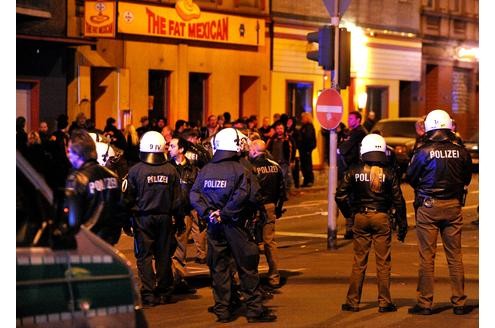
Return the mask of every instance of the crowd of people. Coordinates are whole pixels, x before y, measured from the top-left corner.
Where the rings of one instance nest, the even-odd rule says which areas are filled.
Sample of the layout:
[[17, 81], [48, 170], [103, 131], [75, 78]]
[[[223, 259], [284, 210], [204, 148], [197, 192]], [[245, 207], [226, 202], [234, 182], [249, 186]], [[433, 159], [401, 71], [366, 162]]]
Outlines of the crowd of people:
[[[235, 320], [241, 304], [245, 305], [244, 314], [249, 322], [273, 322], [278, 317], [262, 303], [270, 290], [262, 288], [258, 271], [260, 248], [264, 249], [268, 264], [268, 284], [271, 289], [280, 287], [278, 251], [274, 236], [276, 220], [284, 214], [284, 202], [289, 199], [291, 187], [311, 187], [314, 182], [312, 152], [316, 147], [316, 136], [310, 113], [302, 113], [300, 126], [295, 118], [283, 114], [272, 119], [264, 117], [260, 128], [255, 116], [234, 120], [227, 113], [218, 116], [210, 114], [204, 127], [180, 119], [171, 128], [165, 117], [154, 120], [142, 117], [138, 128], [128, 124], [122, 133], [114, 118], [109, 117], [103, 130], [98, 130], [82, 114], [69, 126], [66, 115], [58, 116], [56, 132], [48, 134], [46, 122], [42, 122], [38, 131], [25, 132], [25, 118], [17, 118], [17, 148], [53, 188], [64, 188], [68, 228], [76, 230], [83, 224], [113, 246], [117, 243], [122, 231], [133, 237], [143, 305], [149, 307], [172, 302], [174, 293], [196, 293], [186, 282], [187, 244], [190, 235], [195, 242], [195, 262], [208, 265], [212, 281], [214, 305], [208, 309], [223, 323]], [[361, 123], [361, 112], [349, 112], [348, 127], [341, 125], [337, 152], [339, 181], [335, 199], [346, 220], [346, 239], [353, 239], [354, 260], [346, 302], [342, 306], [343, 311], [358, 312], [369, 252], [373, 244], [376, 256], [379, 312], [392, 312], [398, 310], [390, 295], [391, 246], [392, 230], [397, 230], [398, 240], [404, 242], [408, 229], [405, 204], [393, 156], [379, 132], [368, 133]], [[417, 145], [405, 177], [415, 191], [415, 211], [420, 260], [417, 304], [408, 311], [412, 314], [428, 315], [432, 313], [434, 260], [437, 235], [441, 235], [448, 259], [453, 294], [451, 299], [455, 314], [465, 314], [464, 276], [461, 249], [462, 208], [471, 178], [471, 158], [454, 131], [454, 122], [444, 110], [433, 110], [417, 125], [424, 133], [418, 136]], [[304, 183], [298, 184], [301, 172]]]
[[[26, 121], [22, 116], [17, 119], [16, 148], [45, 179], [54, 190], [63, 190], [69, 229], [76, 231], [82, 224], [113, 246], [118, 242], [122, 231], [135, 239], [135, 254], [141, 286], [142, 305], [151, 306], [171, 302], [174, 294], [197, 292], [186, 282], [187, 244], [190, 237], [195, 241], [195, 263], [208, 264], [212, 274], [215, 304], [211, 309], [222, 323], [233, 320], [232, 308], [242, 300], [247, 306], [246, 316], [249, 322], [272, 321], [277, 317], [262, 305], [263, 298], [271, 297], [270, 289], [280, 287], [275, 229], [276, 220], [282, 216], [284, 202], [288, 199], [290, 187], [310, 187], [314, 182], [311, 154], [316, 147], [316, 136], [310, 113], [302, 113], [300, 126], [296, 126], [297, 119], [284, 114], [274, 116], [274, 123], [266, 116], [260, 129], [255, 115], [231, 121], [229, 113], [208, 116], [205, 126], [199, 126], [179, 118], [172, 127], [164, 117], [153, 119], [142, 117], [138, 128], [130, 124], [122, 130], [117, 127], [115, 118], [109, 117], [103, 129], [99, 129], [81, 112], [70, 125], [66, 115], [60, 115], [57, 119], [55, 132], [49, 133], [47, 122], [41, 122], [38, 130], [26, 132]], [[262, 248], [269, 264], [268, 286], [261, 288], [257, 268]], [[220, 236], [216, 230], [227, 226]], [[210, 181], [212, 185], [201, 184], [197, 181]], [[304, 180], [299, 184], [300, 173]]]

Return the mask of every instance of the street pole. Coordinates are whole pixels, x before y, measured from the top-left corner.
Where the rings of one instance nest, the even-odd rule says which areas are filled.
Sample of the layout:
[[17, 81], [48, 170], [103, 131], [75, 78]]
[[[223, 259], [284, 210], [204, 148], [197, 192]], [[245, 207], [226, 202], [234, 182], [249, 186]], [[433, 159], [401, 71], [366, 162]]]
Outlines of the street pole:
[[[330, 129], [329, 156], [328, 192], [328, 214], [327, 237], [327, 249], [332, 250], [337, 250], [337, 208], [335, 200], [335, 195], [337, 187], [337, 168], [336, 164], [337, 146], [337, 135], [335, 129]], [[337, 92], [341, 92], [338, 84], [339, 68], [339, 33], [340, 15], [339, 10], [340, 4], [340, 0], [336, 0], [334, 3], [334, 12], [336, 16], [331, 18], [331, 25], [335, 25], [334, 52], [334, 70], [332, 86]]]

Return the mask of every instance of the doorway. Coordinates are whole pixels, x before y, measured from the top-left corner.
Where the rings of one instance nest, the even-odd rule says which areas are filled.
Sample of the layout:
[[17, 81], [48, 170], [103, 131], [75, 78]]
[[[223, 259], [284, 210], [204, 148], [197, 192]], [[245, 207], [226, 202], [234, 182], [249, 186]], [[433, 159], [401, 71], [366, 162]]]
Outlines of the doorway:
[[168, 118], [169, 112], [169, 100], [170, 94], [169, 90], [170, 72], [162, 70], [149, 70], [148, 79], [148, 92], [149, 100], [148, 117], [158, 119], [156, 118], [163, 117]]
[[16, 81], [16, 117], [23, 116], [26, 120], [25, 128], [27, 133], [33, 130], [37, 130], [39, 123], [39, 81]]
[[[379, 86], [367, 86], [367, 102], [366, 106], [367, 112], [371, 112], [371, 111], [375, 112], [375, 120], [377, 121], [383, 118], [389, 118], [388, 105], [388, 87], [384, 86], [385, 87]], [[365, 117], [362, 118], [365, 120]]]
[[302, 112], [312, 112], [313, 94], [313, 83], [309, 82], [296, 82], [289, 81], [287, 84], [287, 92], [286, 107], [287, 105], [286, 113], [290, 116], [294, 116], [299, 120]]
[[203, 73], [189, 73], [189, 104], [188, 113], [189, 121], [199, 126], [203, 126], [206, 121], [206, 115], [208, 112], [207, 103], [208, 97], [208, 84], [209, 74]]

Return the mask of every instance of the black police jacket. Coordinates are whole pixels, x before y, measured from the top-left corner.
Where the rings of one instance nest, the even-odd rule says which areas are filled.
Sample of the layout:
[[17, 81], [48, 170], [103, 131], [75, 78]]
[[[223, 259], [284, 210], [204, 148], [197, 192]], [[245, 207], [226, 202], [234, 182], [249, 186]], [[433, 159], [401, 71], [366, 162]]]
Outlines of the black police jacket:
[[203, 145], [199, 144], [195, 144], [191, 142], [188, 142], [188, 150], [185, 154], [186, 158], [194, 165], [201, 169], [207, 163], [211, 160], [211, 158], [210, 154]]
[[186, 213], [191, 212], [192, 208], [189, 198], [189, 194], [197, 176], [199, 170], [197, 166], [192, 165], [190, 161], [185, 157], [185, 163], [177, 164], [173, 158], [170, 163], [175, 167], [179, 175], [180, 183], [180, 187], [182, 195], [182, 198], [184, 202], [184, 208]]
[[263, 154], [249, 160], [253, 166], [253, 170], [258, 180], [260, 187], [261, 200], [263, 204], [273, 203], [281, 207], [286, 198], [284, 178], [280, 165], [273, 160], [269, 159]]
[[353, 129], [349, 132], [349, 136], [338, 146], [339, 153], [345, 164], [347, 168], [351, 165], [359, 162], [359, 155], [360, 145], [362, 140], [368, 133], [363, 126], [359, 125], [359, 126]]
[[179, 174], [172, 164], [168, 163], [154, 165], [143, 162], [139, 162], [130, 168], [127, 178], [124, 182], [123, 190], [125, 190], [125, 198], [127, 207], [133, 210], [137, 216], [156, 215], [174, 215], [181, 218], [184, 216], [184, 202], [181, 191]]
[[441, 199], [458, 199], [462, 200], [465, 186], [469, 185], [471, 180], [472, 168], [472, 160], [468, 151], [462, 146], [452, 141], [451, 134], [446, 130], [436, 130], [429, 134], [425, 143], [416, 150], [409, 164], [406, 174], [406, 179], [415, 190], [416, 196], [423, 197], [429, 197]]
[[190, 200], [192, 205], [196, 210], [201, 218], [208, 221], [210, 212], [220, 209], [220, 216], [223, 221], [227, 222], [232, 221], [236, 222], [251, 219], [254, 212], [254, 205], [260, 203], [259, 192], [259, 185], [252, 172], [247, 169], [240, 163], [238, 153], [231, 151], [217, 150], [211, 161], [200, 170], [190, 193]]
[[366, 209], [373, 209], [382, 212], [388, 212], [393, 209], [395, 209], [399, 226], [407, 226], [405, 201], [400, 188], [400, 182], [399, 178], [391, 167], [387, 165], [375, 163], [383, 167], [383, 175], [382, 186], [380, 192], [375, 192], [371, 190], [370, 183], [370, 173], [371, 165], [361, 162], [351, 166], [345, 173], [336, 191], [335, 199], [338, 206], [342, 213], [346, 217], [351, 217], [356, 213], [360, 212]]
[[70, 173], [67, 179], [65, 191], [66, 199], [66, 208], [68, 208], [68, 213], [69, 225], [75, 229], [78, 229], [79, 225], [83, 224], [87, 226], [95, 233], [111, 244], [115, 244], [120, 237], [121, 229], [128, 220], [128, 215], [122, 202], [121, 191], [121, 186], [117, 175], [110, 170], [98, 164], [97, 161], [92, 159], [87, 161], [78, 169]]

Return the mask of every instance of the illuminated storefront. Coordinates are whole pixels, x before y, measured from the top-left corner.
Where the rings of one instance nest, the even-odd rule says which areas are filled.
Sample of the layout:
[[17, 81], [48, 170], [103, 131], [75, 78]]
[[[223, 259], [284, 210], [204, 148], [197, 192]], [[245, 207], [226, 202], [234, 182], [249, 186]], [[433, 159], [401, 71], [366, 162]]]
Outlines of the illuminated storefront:
[[179, 119], [204, 123], [208, 114], [219, 114], [229, 111], [234, 119], [240, 116], [258, 115], [269, 112], [269, 53], [265, 20], [268, 16], [267, 8], [260, 8], [257, 15], [241, 16], [201, 10], [197, 4], [191, 1], [179, 1], [173, 6], [152, 3], [85, 1], [85, 35], [99, 38], [96, 47], [77, 47], [77, 79], [69, 87], [69, 116], [73, 117], [82, 110], [78, 104], [86, 98], [91, 104], [88, 115], [94, 118], [98, 128], [104, 126], [107, 116], [115, 117], [122, 129], [128, 122], [137, 125], [141, 116], [166, 117], [171, 126]]

